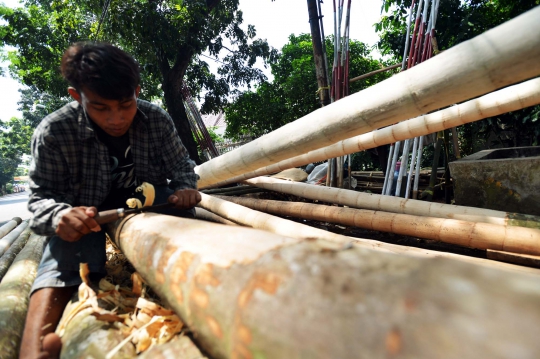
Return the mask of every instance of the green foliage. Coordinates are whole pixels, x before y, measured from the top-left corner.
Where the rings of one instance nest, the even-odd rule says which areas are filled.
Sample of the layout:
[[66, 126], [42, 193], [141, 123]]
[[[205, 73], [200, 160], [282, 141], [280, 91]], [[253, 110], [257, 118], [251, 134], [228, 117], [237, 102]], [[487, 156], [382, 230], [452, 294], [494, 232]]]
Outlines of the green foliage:
[[[259, 82], [265, 79], [261, 70], [251, 67], [259, 57], [270, 62], [276, 53], [265, 41], [256, 38], [256, 31], [251, 25], [246, 32], [239, 26], [243, 23], [242, 13], [238, 8], [239, 0], [157, 0], [111, 1], [106, 15], [102, 23], [103, 0], [25, 0], [23, 8], [13, 10], [0, 5], [0, 17], [3, 21], [0, 27], [0, 44], [13, 46], [18, 49], [8, 54], [11, 63], [10, 73], [27, 85], [34, 85], [37, 90], [61, 98], [65, 96], [66, 83], [60, 78], [59, 67], [62, 54], [69, 45], [78, 41], [98, 39], [117, 45], [133, 55], [142, 67], [141, 99], [164, 98], [164, 103], [172, 118], [184, 143], [193, 158], [197, 159], [196, 145], [191, 136], [186, 114], [181, 101], [180, 84], [185, 81], [196, 98], [205, 89], [203, 112], [217, 111], [227, 104], [227, 98], [236, 86], [250, 86], [252, 82]], [[210, 73], [208, 65], [200, 56], [207, 49], [211, 56], [223, 56], [217, 75]]]
[[[540, 0], [445, 0], [440, 2], [436, 38], [440, 50], [444, 50], [470, 39], [515, 17], [540, 4]], [[540, 137], [540, 121], [538, 121], [540, 106], [537, 106], [501, 115], [461, 126], [458, 130], [462, 156], [471, 154], [478, 151], [495, 147], [508, 147], [538, 145]], [[398, 61], [402, 60], [406, 31], [407, 12], [411, 4], [411, 0], [383, 0], [383, 7], [386, 13], [375, 26], [376, 30], [380, 35], [378, 46], [382, 54], [393, 56]]]
[[13, 177], [17, 170], [18, 165], [22, 162], [22, 154], [30, 154], [30, 139], [33, 131], [31, 127], [25, 124], [23, 120], [14, 117], [6, 122], [0, 122], [0, 187], [13, 180]]
[[24, 123], [34, 129], [44, 117], [60, 108], [66, 104], [73, 100], [73, 99], [67, 96], [62, 97], [58, 97], [45, 92], [39, 91], [34, 85], [27, 88], [18, 90], [21, 94], [21, 99], [18, 103], [19, 105], [19, 109], [22, 113]]
[[[271, 64], [271, 70], [275, 80], [271, 82], [263, 82], [253, 91], [247, 91], [239, 95], [225, 110], [227, 126], [226, 137], [236, 139], [247, 134], [259, 137], [303, 116], [321, 107], [317, 93], [318, 87], [317, 83], [311, 38], [310, 34], [302, 34], [298, 36], [291, 35], [288, 43], [282, 49], [280, 54], [275, 62]], [[383, 64], [369, 56], [369, 50], [363, 43], [356, 41], [351, 41], [350, 48], [350, 78], [381, 68]], [[351, 84], [351, 93], [356, 92], [388, 77], [390, 73], [383, 73]], [[327, 37], [326, 41], [327, 55], [329, 59], [333, 58], [332, 37]]]

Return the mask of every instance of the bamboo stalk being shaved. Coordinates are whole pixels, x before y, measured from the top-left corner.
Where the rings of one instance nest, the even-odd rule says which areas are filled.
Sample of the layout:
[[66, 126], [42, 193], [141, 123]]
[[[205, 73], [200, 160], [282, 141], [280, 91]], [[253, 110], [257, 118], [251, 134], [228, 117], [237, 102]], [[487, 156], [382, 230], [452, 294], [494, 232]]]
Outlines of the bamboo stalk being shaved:
[[330, 188], [295, 182], [286, 181], [267, 177], [259, 177], [244, 181], [248, 184], [270, 190], [329, 203], [333, 203], [356, 208], [421, 216], [455, 219], [473, 222], [481, 222], [507, 226], [517, 226], [533, 228], [540, 228], [540, 218], [536, 216], [498, 211], [494, 210], [470, 207], [427, 202], [416, 200], [365, 193], [342, 189]]
[[149, 213], [135, 216], [118, 223], [109, 233], [154, 292], [164, 299], [189, 327], [201, 348], [212, 358], [359, 358], [380, 358], [393, 357], [395, 352], [405, 358], [501, 358], [501, 348], [519, 348], [521, 357], [532, 358], [540, 351], [538, 323], [540, 319], [538, 276], [510, 272], [442, 258], [426, 258], [373, 251], [355, 246], [345, 249], [323, 240], [299, 240], [245, 227], [222, 225]]
[[441, 241], [447, 243], [480, 249], [486, 249], [534, 255], [540, 255], [540, 229], [504, 226], [485, 223], [478, 223], [459, 220], [417, 216], [376, 211], [355, 209], [296, 202], [288, 202], [236, 197], [218, 197], [225, 200], [259, 211], [272, 214], [335, 223], [367, 229]]
[[[511, 86], [506, 88], [446, 109], [405, 121], [395, 125], [338, 142], [330, 146], [272, 164], [213, 185], [218, 186], [281, 171], [286, 169], [300, 166], [330, 158], [336, 157], [428, 134], [505, 113], [540, 104], [540, 78], [536, 78], [520, 84]], [[393, 167], [386, 170], [393, 174]], [[198, 182], [200, 187], [202, 182]]]
[[196, 170], [200, 177], [199, 186], [202, 188], [301, 154], [333, 144], [344, 139], [359, 135], [450, 105], [491, 92], [497, 89], [540, 75], [540, 35], [540, 21], [540, 6], [474, 38], [458, 45], [423, 63], [364, 90], [315, 111], [233, 151], [226, 153], [199, 166]]

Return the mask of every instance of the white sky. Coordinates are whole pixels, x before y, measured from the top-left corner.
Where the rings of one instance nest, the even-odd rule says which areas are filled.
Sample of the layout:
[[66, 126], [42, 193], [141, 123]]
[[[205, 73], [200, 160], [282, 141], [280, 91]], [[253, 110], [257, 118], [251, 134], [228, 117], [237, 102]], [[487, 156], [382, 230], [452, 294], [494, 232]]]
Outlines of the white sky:
[[[280, 50], [283, 45], [287, 43], [289, 34], [310, 33], [310, 27], [306, 0], [258, 0], [240, 0], [240, 8], [244, 14], [244, 24], [253, 24], [257, 32], [257, 37], [266, 39], [270, 45]], [[362, 1], [353, 1], [351, 8], [351, 24], [350, 35], [351, 39], [359, 40], [369, 45], [373, 45], [379, 39], [374, 30], [373, 24], [379, 20], [382, 0], [364, 0]], [[17, 103], [20, 98], [18, 90], [20, 86], [17, 81], [7, 77], [0, 77], [0, 96], [1, 100], [0, 113], [0, 120], [6, 121], [15, 116], [20, 117]], [[325, 0], [322, 6], [325, 36], [333, 33], [333, 0]], [[19, 7], [19, 0], [0, 0], [9, 7]], [[6, 68], [7, 64], [4, 63], [0, 65]]]

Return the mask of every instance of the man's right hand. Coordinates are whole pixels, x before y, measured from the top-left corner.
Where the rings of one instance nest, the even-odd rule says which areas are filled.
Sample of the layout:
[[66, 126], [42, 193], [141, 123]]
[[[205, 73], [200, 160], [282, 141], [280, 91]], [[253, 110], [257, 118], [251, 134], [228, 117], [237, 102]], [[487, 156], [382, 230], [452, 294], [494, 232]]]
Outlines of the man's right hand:
[[93, 219], [97, 214], [98, 212], [96, 207], [82, 207], [74, 207], [64, 214], [60, 220], [55, 232], [62, 239], [69, 242], [74, 242], [79, 240], [82, 236], [92, 232], [97, 232], [101, 230], [100, 225]]

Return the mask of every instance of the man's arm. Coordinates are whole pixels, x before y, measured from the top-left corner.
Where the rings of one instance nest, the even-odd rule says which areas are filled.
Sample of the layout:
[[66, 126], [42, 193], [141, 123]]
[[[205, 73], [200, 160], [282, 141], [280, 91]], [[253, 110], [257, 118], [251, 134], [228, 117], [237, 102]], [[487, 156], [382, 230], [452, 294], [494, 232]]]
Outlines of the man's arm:
[[92, 218], [98, 211], [93, 207], [72, 207], [73, 196], [70, 192], [70, 178], [68, 166], [54, 136], [49, 134], [45, 135], [38, 129], [32, 138], [32, 161], [29, 173], [31, 193], [27, 208], [34, 214], [30, 222], [30, 226], [37, 234], [46, 235], [58, 235], [63, 239], [69, 241], [76, 241], [83, 235], [93, 231], [97, 231], [101, 228]]

